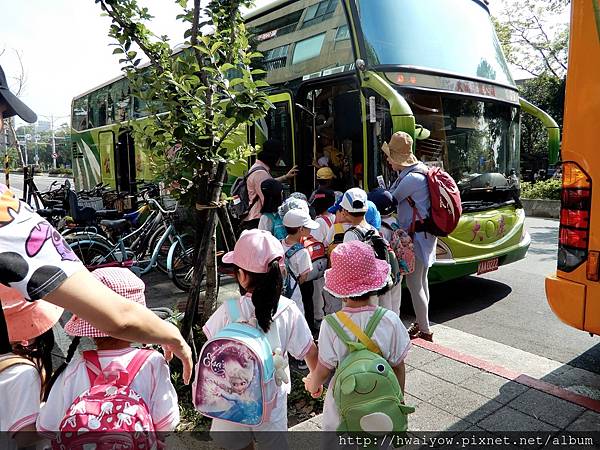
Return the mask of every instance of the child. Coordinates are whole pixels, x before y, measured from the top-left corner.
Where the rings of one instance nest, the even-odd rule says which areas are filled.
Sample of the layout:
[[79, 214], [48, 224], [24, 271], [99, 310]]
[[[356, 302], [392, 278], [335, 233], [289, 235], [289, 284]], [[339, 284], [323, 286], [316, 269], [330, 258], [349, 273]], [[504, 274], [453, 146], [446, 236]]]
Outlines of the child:
[[303, 243], [304, 239], [310, 235], [312, 230], [318, 229], [319, 224], [311, 219], [309, 215], [303, 209], [295, 209], [287, 212], [283, 219], [283, 223], [286, 229], [287, 235], [285, 239], [281, 241], [284, 251], [287, 274], [285, 283], [288, 296], [295, 301], [298, 307], [304, 314], [311, 330], [314, 330], [313, 289], [312, 281], [307, 281], [308, 274], [313, 268], [309, 251], [305, 249]]
[[[142, 399], [147, 406], [156, 432], [166, 432], [174, 430], [179, 422], [179, 411], [177, 395], [171, 381], [169, 368], [163, 356], [158, 352], [152, 351], [137, 373], [130, 386]], [[41, 410], [37, 422], [38, 431], [51, 436], [60, 429], [61, 422], [75, 399], [91, 387], [86, 360], [80, 355], [76, 355], [56, 380], [46, 403]], [[95, 328], [86, 321], [74, 315], [65, 326], [65, 332], [71, 336], [83, 336], [93, 338], [97, 348], [96, 352], [101, 369], [106, 370], [108, 365], [126, 368], [138, 353], [147, 350], [131, 347], [131, 343], [113, 337]], [[129, 270], [122, 268], [101, 268], [91, 272], [93, 276], [112, 290], [129, 300], [145, 306], [144, 283]]]
[[[335, 221], [335, 215], [329, 212], [328, 209], [335, 204], [335, 195], [334, 191], [319, 188], [313, 195], [312, 207], [314, 208], [316, 215], [315, 222], [319, 223], [319, 228], [311, 231], [312, 237], [317, 241], [323, 243], [326, 248], [329, 244], [327, 239]], [[325, 302], [323, 294], [324, 277], [313, 280], [313, 301], [315, 328], [318, 329], [323, 318]]]
[[313, 192], [309, 198], [309, 203], [313, 203], [315, 196], [319, 191], [330, 190], [332, 189], [333, 181], [337, 178], [331, 168], [327, 167], [322, 167], [317, 170], [316, 175], [318, 186], [318, 188]]
[[12, 346], [12, 352], [0, 355], [0, 425], [0, 431], [9, 431], [6, 435], [0, 437], [0, 449], [11, 449], [30, 446], [39, 440], [35, 432], [35, 423], [39, 413], [41, 400], [52, 372], [51, 352], [54, 345], [53, 327], [62, 315], [63, 309], [45, 301], [27, 302], [16, 290], [0, 285], [0, 296], [7, 327], [9, 340]]
[[285, 229], [283, 226], [281, 217], [278, 213], [278, 209], [283, 202], [283, 187], [282, 183], [275, 179], [271, 178], [261, 182], [261, 190], [263, 197], [263, 203], [260, 220], [258, 225], [258, 229], [266, 230], [273, 234], [278, 239], [280, 240], [286, 237]]
[[[339, 202], [329, 211], [335, 213], [336, 217], [336, 222], [344, 224], [344, 233], [343, 242], [348, 242], [354, 240], [362, 240], [364, 236], [370, 231], [379, 234], [376, 228], [367, 222], [365, 217], [369, 208], [368, 200], [366, 192], [359, 188], [351, 188], [344, 193]], [[327, 240], [330, 243], [334, 242], [335, 235], [337, 232], [333, 226], [328, 235]]]
[[[276, 333], [282, 353], [287, 363], [287, 353], [300, 360], [306, 359], [309, 367], [314, 368], [317, 363], [317, 350], [307, 323], [295, 303], [281, 296], [282, 280], [281, 265], [284, 253], [281, 243], [268, 233], [261, 230], [251, 230], [242, 233], [235, 246], [234, 251], [223, 256], [223, 263], [234, 265], [234, 270], [242, 295], [239, 301], [240, 316], [244, 320], [254, 322], [266, 333]], [[269, 421], [257, 427], [249, 427], [218, 419], [213, 420], [211, 431], [215, 432], [212, 436], [218, 446], [229, 449], [239, 449], [251, 445], [256, 438], [261, 448], [288, 449], [285, 431], [287, 431], [287, 396], [290, 391], [290, 385], [284, 382], [278, 388], [277, 403], [273, 410]], [[202, 330], [209, 339], [230, 323], [227, 305], [221, 305], [205, 324]], [[279, 308], [280, 312], [273, 321], [274, 312]], [[262, 431], [276, 431], [276, 433], [252, 433]], [[289, 378], [289, 369], [285, 369]]]
[[[386, 285], [390, 270], [389, 265], [384, 261], [377, 259], [369, 245], [358, 241], [339, 244], [331, 254], [331, 268], [325, 272], [325, 289], [332, 295], [342, 299], [344, 306], [342, 310], [358, 328], [364, 331], [377, 307], [369, 305], [369, 298]], [[383, 357], [391, 367], [404, 393], [405, 367], [404, 361], [410, 346], [410, 340], [406, 329], [396, 314], [387, 310], [374, 330], [371, 338], [379, 348]], [[327, 321], [323, 321], [319, 337], [319, 354], [317, 367], [305, 379], [305, 388], [314, 396], [319, 396], [323, 388], [323, 384], [350, 352]], [[335, 431], [340, 424], [340, 414], [335, 404], [331, 389], [335, 384], [335, 375], [326, 394], [323, 413], [323, 431]], [[352, 331], [340, 322], [340, 325], [351, 340], [358, 340]]]
[[[368, 193], [369, 200], [374, 203], [381, 215], [381, 224], [380, 233], [386, 241], [391, 242], [392, 234], [398, 227], [396, 219], [393, 215], [396, 209], [396, 203], [390, 192], [382, 188], [378, 188]], [[402, 279], [387, 292], [380, 297], [380, 305], [392, 311], [397, 314], [399, 314], [401, 302], [402, 284]]]

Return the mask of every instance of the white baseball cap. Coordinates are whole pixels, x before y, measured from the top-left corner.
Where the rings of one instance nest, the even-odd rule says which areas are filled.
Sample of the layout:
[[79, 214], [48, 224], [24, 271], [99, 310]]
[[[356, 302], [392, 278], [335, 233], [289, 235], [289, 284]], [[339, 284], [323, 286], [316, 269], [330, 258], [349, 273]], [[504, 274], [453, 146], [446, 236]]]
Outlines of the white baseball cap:
[[351, 188], [344, 193], [340, 204], [341, 208], [347, 211], [352, 213], [357, 212], [366, 212], [368, 209], [368, 199], [367, 195], [365, 191], [359, 188]]
[[296, 228], [303, 227], [311, 229], [319, 229], [319, 224], [315, 221], [313, 221], [308, 213], [302, 209], [292, 209], [286, 213], [283, 219], [283, 226], [291, 228]]

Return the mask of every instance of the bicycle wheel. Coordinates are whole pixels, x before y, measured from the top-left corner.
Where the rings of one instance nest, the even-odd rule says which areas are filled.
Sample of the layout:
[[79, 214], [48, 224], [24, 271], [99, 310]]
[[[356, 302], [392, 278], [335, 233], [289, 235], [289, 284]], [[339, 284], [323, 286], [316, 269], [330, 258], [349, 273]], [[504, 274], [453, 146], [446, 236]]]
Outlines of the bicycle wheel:
[[181, 245], [180, 241], [176, 241], [172, 246], [169, 252], [169, 259], [168, 263], [169, 271], [169, 275], [175, 285], [183, 291], [188, 292], [191, 286], [193, 271], [193, 247], [185, 247], [185, 244]]
[[92, 269], [103, 264], [110, 264], [118, 262], [114, 255], [111, 252], [111, 247], [100, 241], [92, 239], [80, 240], [71, 240], [67, 239], [67, 241], [72, 250], [75, 254], [88, 269]]

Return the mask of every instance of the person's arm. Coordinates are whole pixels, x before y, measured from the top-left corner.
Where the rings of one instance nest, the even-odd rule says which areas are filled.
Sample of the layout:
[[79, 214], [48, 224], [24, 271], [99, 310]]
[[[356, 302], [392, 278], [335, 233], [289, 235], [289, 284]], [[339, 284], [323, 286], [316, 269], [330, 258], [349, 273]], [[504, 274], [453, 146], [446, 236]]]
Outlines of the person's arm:
[[406, 372], [405, 367], [405, 362], [403, 361], [398, 365], [392, 368], [397, 378], [403, 393], [405, 392], [405, 376]]
[[159, 344], [164, 347], [167, 360], [171, 359], [173, 354], [182, 361], [184, 382], [188, 385], [192, 371], [191, 349], [185, 341], [176, 326], [162, 320], [148, 309], [138, 304], [126, 300], [96, 279], [87, 271], [81, 271], [72, 275], [53, 291], [45, 297], [45, 300], [62, 307], [81, 317], [97, 328], [116, 338], [134, 342], [150, 344]]
[[318, 350], [314, 342], [312, 342], [309, 350], [304, 359], [310, 371], [316, 370], [315, 369], [318, 363]]
[[282, 176], [275, 178], [276, 180], [280, 182], [284, 182], [297, 176], [298, 172], [298, 166], [293, 166], [288, 172], [288, 173]]

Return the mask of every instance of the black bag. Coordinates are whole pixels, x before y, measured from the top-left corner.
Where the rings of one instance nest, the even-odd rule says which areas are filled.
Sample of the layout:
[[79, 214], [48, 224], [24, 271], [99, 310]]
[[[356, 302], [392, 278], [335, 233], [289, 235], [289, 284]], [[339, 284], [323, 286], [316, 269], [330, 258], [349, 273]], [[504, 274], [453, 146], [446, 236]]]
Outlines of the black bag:
[[256, 202], [258, 201], [259, 197], [257, 196], [251, 204], [250, 202], [247, 185], [247, 178], [253, 173], [262, 170], [267, 171], [264, 167], [259, 166], [249, 171], [245, 176], [237, 178], [233, 184], [231, 190], [231, 196], [233, 199], [231, 203], [229, 203], [229, 210], [232, 217], [239, 220], [243, 220], [248, 214]]

